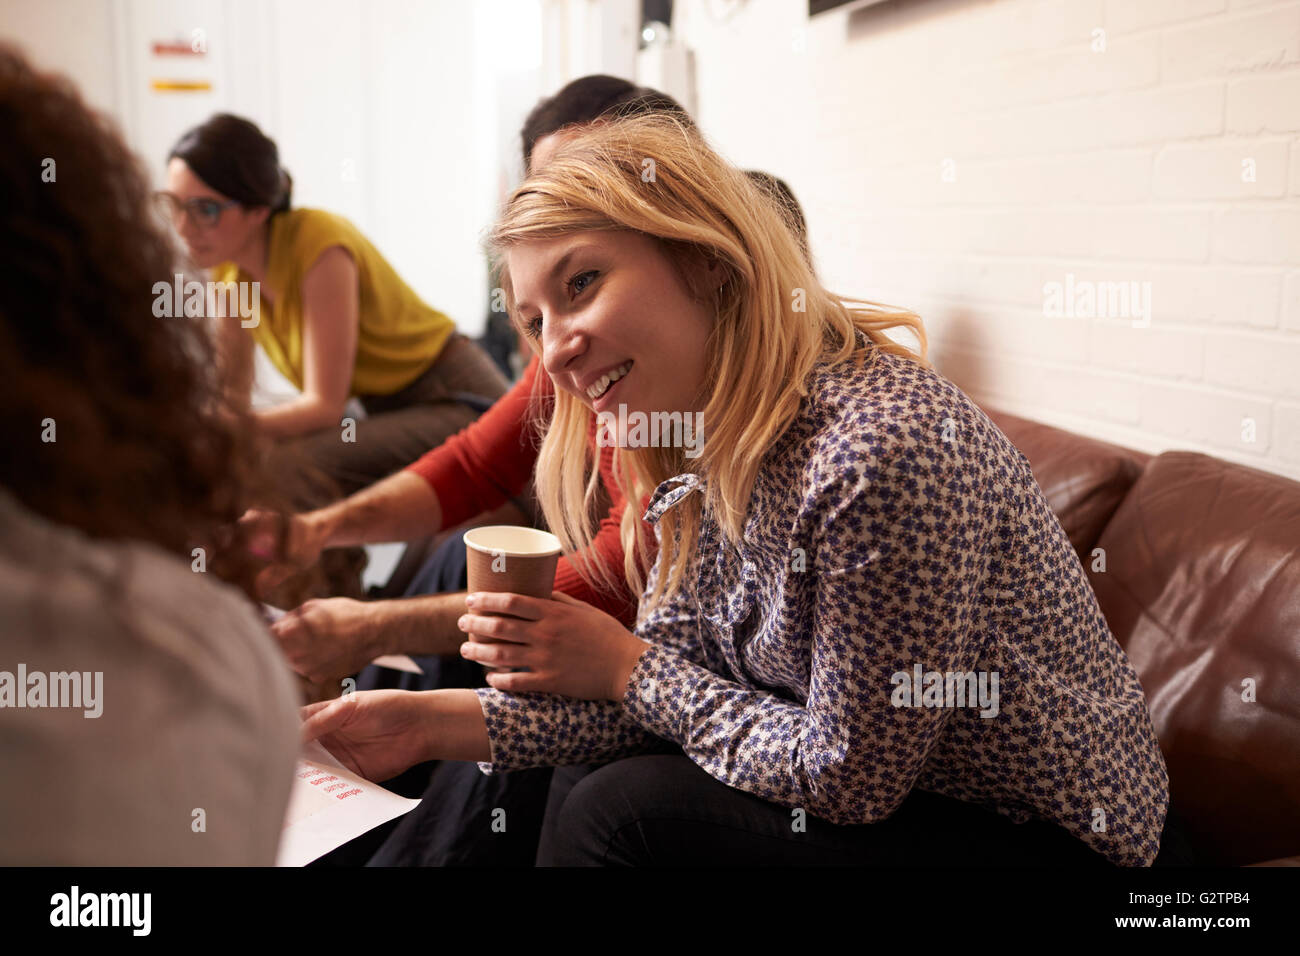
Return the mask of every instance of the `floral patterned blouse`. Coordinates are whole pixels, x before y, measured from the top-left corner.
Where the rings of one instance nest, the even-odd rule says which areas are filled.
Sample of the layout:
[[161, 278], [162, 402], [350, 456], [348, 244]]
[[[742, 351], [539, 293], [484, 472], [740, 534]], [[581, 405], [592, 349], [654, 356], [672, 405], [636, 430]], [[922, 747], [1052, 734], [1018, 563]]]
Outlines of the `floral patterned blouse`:
[[[1168, 803], [1168, 776], [1136, 672], [1109, 630], [1071, 544], [1033, 477], [1028, 461], [958, 386], [906, 358], [873, 351], [874, 362], [817, 365], [797, 418], [767, 453], [753, 490], [742, 542], [732, 549], [707, 513], [687, 586], [648, 614], [634, 632], [653, 646], [642, 655], [619, 703], [479, 689], [493, 760], [479, 765], [486, 773], [532, 766], [600, 762], [661, 749], [670, 740], [709, 774], [729, 786], [838, 824], [867, 824], [887, 818], [914, 787], [985, 806], [1019, 823], [1034, 818], [1055, 822], [1117, 865], [1149, 865], [1157, 854]], [[651, 498], [646, 520], [654, 522], [706, 479], [684, 474], [661, 484]]]

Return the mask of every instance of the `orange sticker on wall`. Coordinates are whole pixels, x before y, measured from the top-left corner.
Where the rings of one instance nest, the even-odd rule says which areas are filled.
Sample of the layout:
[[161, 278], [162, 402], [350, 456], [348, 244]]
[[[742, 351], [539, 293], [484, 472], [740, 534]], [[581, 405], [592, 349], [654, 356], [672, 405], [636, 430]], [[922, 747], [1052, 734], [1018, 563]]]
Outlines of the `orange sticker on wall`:
[[211, 82], [204, 80], [169, 80], [153, 79], [151, 83], [151, 89], [156, 92], [208, 92], [212, 90]]

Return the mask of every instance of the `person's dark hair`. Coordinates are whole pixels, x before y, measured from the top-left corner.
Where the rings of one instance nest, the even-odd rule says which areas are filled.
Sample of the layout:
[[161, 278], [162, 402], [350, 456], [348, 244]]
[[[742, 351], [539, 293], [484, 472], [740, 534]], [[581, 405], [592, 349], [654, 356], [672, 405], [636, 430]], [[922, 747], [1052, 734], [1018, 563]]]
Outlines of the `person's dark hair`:
[[182, 135], [167, 157], [182, 159], [199, 178], [211, 188], [247, 207], [267, 206], [273, 214], [290, 209], [292, 180], [287, 171], [280, 166], [277, 145], [248, 119], [221, 112]]
[[249, 412], [228, 407], [204, 317], [158, 317], [155, 283], [172, 284], [177, 251], [153, 214], [148, 176], [109, 121], [87, 107], [66, 77], [37, 73], [16, 49], [0, 44], [0, 125], [7, 133], [0, 155], [0, 183], [7, 198], [0, 212], [0, 374], [8, 393], [6, 413], [0, 417], [0, 484], [31, 511], [95, 538], [145, 540], [191, 563], [193, 547], [205, 548], [207, 570], [252, 594], [257, 567], [247, 553], [245, 536], [235, 523], [254, 497], [267, 498]]
[[685, 108], [673, 97], [648, 87], [638, 86], [624, 79], [595, 73], [572, 81], [555, 94], [538, 102], [525, 119], [521, 132], [525, 171], [529, 167], [534, 146], [538, 140], [569, 126], [587, 124], [599, 119], [653, 112], [667, 112], [676, 115], [688, 126], [694, 128], [694, 123]]
[[755, 184], [772, 198], [788, 219], [790, 227], [797, 237], [806, 256], [809, 251], [806, 221], [802, 208], [790, 187], [784, 180], [765, 172], [757, 170], [747, 170], [746, 174]]

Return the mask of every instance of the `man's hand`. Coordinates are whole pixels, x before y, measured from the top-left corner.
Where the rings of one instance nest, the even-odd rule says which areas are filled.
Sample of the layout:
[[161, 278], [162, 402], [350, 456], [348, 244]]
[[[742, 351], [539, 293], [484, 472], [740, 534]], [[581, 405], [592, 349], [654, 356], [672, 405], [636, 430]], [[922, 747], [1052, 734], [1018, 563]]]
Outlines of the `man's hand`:
[[386, 651], [383, 641], [382, 612], [385, 602], [363, 602], [345, 598], [311, 599], [273, 623], [270, 629], [279, 642], [292, 668], [312, 682], [320, 684], [353, 675]]
[[316, 739], [347, 768], [368, 780], [380, 782], [396, 776], [412, 766], [434, 757], [435, 741], [440, 720], [433, 706], [434, 698], [428, 693], [390, 690], [355, 691], [335, 700], [305, 705], [300, 710], [303, 742]]
[[[314, 513], [286, 516], [274, 512], [250, 509], [239, 520], [239, 525], [248, 534], [249, 549], [256, 556], [268, 561], [270, 565], [257, 574], [256, 587], [260, 594], [266, 595], [292, 576], [315, 565], [329, 536], [329, 528]], [[287, 525], [282, 548], [280, 535], [286, 521]]]

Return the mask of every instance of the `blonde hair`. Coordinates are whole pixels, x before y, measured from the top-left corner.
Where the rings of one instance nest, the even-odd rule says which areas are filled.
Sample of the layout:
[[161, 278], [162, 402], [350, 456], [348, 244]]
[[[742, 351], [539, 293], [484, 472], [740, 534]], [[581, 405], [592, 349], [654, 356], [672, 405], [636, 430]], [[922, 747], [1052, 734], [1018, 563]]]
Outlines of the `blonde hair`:
[[[706, 345], [711, 378], [703, 414], [705, 440], [698, 458], [687, 458], [683, 448], [617, 448], [614, 473], [628, 504], [621, 523], [625, 581], [638, 596], [646, 586], [640, 570], [652, 553], [641, 517], [640, 503], [665, 479], [687, 472], [707, 475], [702, 494], [689, 494], [662, 515], [656, 584], [639, 611], [641, 616], [678, 589], [695, 560], [704, 511], [714, 517], [729, 543], [741, 540], [748, 505], [763, 456], [795, 418], [817, 362], [874, 361], [877, 351], [903, 356], [929, 368], [925, 331], [918, 315], [865, 300], [838, 297], [821, 286], [801, 246], [791, 216], [743, 172], [722, 159], [696, 132], [669, 115], [651, 114], [622, 119], [582, 131], [513, 192], [488, 239], [489, 250], [498, 261], [506, 304], [516, 326], [521, 328], [504, 255], [511, 245], [592, 230], [631, 230], [658, 240], [696, 298], [708, 296], [717, 320]], [[536, 490], [546, 521], [569, 553], [579, 552], [578, 569], [594, 586], [617, 586], [606, 569], [589, 559], [587, 548], [594, 536], [593, 499], [599, 485], [599, 463], [589, 441], [594, 413], [573, 395], [556, 388], [553, 411], [537, 460]], [[718, 262], [724, 278], [717, 292], [703, 292], [690, 285], [690, 261]], [[917, 335], [920, 353], [892, 340], [884, 330], [901, 327]], [[866, 347], [857, 342], [858, 330], [866, 335]], [[533, 350], [540, 355], [540, 341], [531, 339]]]

